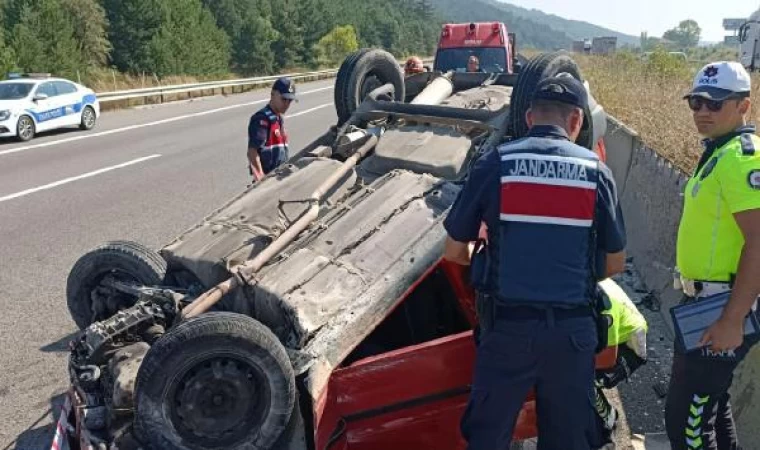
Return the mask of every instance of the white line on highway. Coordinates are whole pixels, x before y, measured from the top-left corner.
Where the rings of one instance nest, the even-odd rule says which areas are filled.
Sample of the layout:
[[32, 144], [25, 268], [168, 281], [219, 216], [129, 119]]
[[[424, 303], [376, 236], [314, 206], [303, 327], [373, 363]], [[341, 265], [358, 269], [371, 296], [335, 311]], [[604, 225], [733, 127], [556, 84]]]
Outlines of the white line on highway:
[[328, 103], [302, 111], [286, 116], [287, 119], [292, 118], [307, 114], [333, 105], [333, 103]]
[[159, 154], [154, 154], [148, 156], [139, 158], [123, 163], [116, 165], [103, 168], [77, 176], [67, 178], [51, 183], [22, 191], [2, 197], [0, 197], [0, 203], [10, 200], [25, 196], [30, 194], [49, 189], [69, 183], [99, 175], [104, 173], [123, 168], [163, 156]]
[[[51, 146], [92, 138], [125, 132], [136, 129], [155, 126], [187, 119], [197, 117], [208, 115], [224, 111], [268, 102], [268, 98], [235, 105], [227, 106], [200, 112], [182, 115], [170, 118], [147, 123], [128, 126], [121, 128], [99, 132], [31, 145], [0, 151], [0, 156]], [[299, 95], [304, 95], [332, 89], [332, 86], [301, 92]], [[290, 116], [305, 114], [307, 110]]]

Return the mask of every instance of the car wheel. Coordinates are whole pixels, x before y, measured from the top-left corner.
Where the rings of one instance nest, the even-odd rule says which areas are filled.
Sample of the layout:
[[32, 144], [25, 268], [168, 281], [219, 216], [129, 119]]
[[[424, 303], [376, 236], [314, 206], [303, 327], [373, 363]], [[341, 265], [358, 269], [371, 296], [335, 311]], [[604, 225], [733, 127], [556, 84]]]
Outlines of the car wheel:
[[95, 127], [96, 121], [96, 116], [94, 108], [90, 106], [85, 106], [82, 112], [80, 127], [83, 130], [89, 130]]
[[396, 59], [389, 53], [383, 50], [375, 49], [362, 49], [348, 56], [340, 67], [338, 75], [336, 79], [334, 95], [335, 105], [339, 120], [339, 124], [346, 122], [370, 92], [390, 82], [394, 86], [393, 95], [395, 101], [404, 101], [405, 95], [405, 86], [403, 74]]
[[114, 281], [145, 286], [156, 286], [162, 283], [166, 273], [166, 262], [158, 253], [138, 243], [126, 241], [115, 241], [104, 244], [79, 258], [69, 273], [66, 291], [68, 308], [73, 319], [79, 328], [83, 329], [95, 322], [109, 318], [119, 311], [130, 307], [136, 302], [137, 298], [114, 289], [109, 283]]
[[[527, 134], [528, 128], [525, 115], [530, 106], [533, 94], [539, 82], [544, 79], [563, 73], [567, 73], [579, 80], [583, 81], [579, 68], [567, 52], [554, 52], [541, 54], [532, 59], [527, 65], [522, 68], [518, 76], [515, 88], [512, 93], [510, 103], [510, 123], [508, 134], [515, 138], [522, 138]], [[592, 150], [596, 147], [593, 138], [593, 120], [588, 108], [584, 113], [584, 123], [577, 141], [578, 145]]]
[[286, 351], [275, 335], [265, 326], [251, 317], [230, 312], [212, 312], [187, 321], [172, 329], [154, 344], [146, 355], [138, 372], [135, 389], [135, 431], [138, 439], [149, 447], [167, 450], [194, 449], [267, 450], [280, 443], [279, 438], [293, 425], [292, 418], [296, 405], [295, 375]]
[[35, 124], [31, 116], [23, 115], [19, 117], [17, 124], [17, 138], [21, 141], [28, 141], [34, 137], [36, 130]]

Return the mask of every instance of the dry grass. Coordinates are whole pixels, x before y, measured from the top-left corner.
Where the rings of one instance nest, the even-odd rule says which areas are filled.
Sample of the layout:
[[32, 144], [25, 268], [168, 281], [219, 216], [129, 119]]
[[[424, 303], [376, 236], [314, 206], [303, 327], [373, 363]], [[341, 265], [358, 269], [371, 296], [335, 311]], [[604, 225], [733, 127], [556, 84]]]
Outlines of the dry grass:
[[241, 78], [232, 74], [225, 76], [218, 75], [205, 77], [183, 76], [172, 76], [161, 78], [149, 73], [136, 75], [121, 73], [117, 71], [108, 69], [97, 69], [78, 79], [75, 76], [74, 81], [80, 81], [97, 92], [106, 92], [145, 88], [190, 83], [195, 83], [205, 81], [211, 81], [224, 79]]
[[[97, 92], [107, 92], [163, 86], [234, 79], [248, 78], [261, 75], [243, 75], [232, 73], [223, 75], [193, 76], [169, 76], [160, 78], [151, 73], [137, 74], [129, 74], [110, 69], [94, 69], [87, 73], [73, 77], [73, 81], [79, 81]], [[321, 69], [316, 69], [296, 66], [286, 68], [280, 72], [284, 74], [308, 72]]]
[[[609, 57], [574, 55], [575, 59], [581, 66], [585, 77], [589, 80], [593, 94], [608, 112], [638, 132], [644, 143], [685, 172], [691, 173], [701, 153], [700, 138], [695, 129], [690, 112], [682, 97], [689, 89], [695, 68], [667, 58], [644, 63], [628, 53]], [[753, 110], [751, 116], [753, 121], [760, 122], [760, 76], [753, 76]]]

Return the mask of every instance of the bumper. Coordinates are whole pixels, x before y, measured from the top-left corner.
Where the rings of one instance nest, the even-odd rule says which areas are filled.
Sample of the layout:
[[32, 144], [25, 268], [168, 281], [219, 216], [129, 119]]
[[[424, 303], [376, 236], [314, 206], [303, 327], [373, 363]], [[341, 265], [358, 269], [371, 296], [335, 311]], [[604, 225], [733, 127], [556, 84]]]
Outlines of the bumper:
[[65, 398], [64, 403], [61, 408], [60, 415], [56, 427], [52, 443], [49, 450], [72, 450], [70, 444], [69, 429], [74, 430], [69, 421], [69, 417], [72, 409], [71, 401], [68, 393]]
[[84, 412], [84, 404], [73, 387], [66, 392], [64, 403], [61, 409], [53, 440], [49, 450], [96, 450], [95, 442], [99, 441], [93, 438], [90, 433], [84, 426], [83, 416]]
[[0, 137], [16, 137], [16, 125], [10, 121], [0, 122]]

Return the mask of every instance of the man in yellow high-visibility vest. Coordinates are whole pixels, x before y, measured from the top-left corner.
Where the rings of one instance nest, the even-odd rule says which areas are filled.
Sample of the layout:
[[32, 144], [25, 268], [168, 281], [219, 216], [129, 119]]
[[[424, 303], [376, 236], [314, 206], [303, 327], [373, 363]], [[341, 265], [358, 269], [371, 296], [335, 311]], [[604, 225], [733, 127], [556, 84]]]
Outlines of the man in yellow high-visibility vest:
[[751, 81], [748, 72], [737, 62], [717, 62], [706, 66], [696, 75], [692, 91], [686, 97], [705, 148], [697, 168], [685, 188], [683, 214], [678, 232], [677, 249], [678, 280], [688, 302], [730, 291], [730, 299], [719, 319], [708, 328], [701, 341], [702, 349], [688, 353], [676, 348], [666, 408], [666, 428], [672, 448], [676, 450], [719, 449], [736, 449], [738, 445], [728, 392], [731, 385], [734, 371], [756, 339], [745, 339], [743, 326], [746, 316], [756, 308], [756, 300], [760, 294], [760, 142], [754, 126], [748, 125], [746, 118], [750, 110]]
[[608, 444], [613, 442], [613, 433], [617, 423], [618, 413], [604, 395], [603, 389], [612, 389], [625, 380], [647, 361], [647, 337], [648, 325], [645, 318], [622, 288], [614, 281], [609, 278], [598, 283], [601, 292], [607, 299], [610, 307], [602, 313], [609, 317], [609, 324], [607, 340], [607, 347], [618, 346], [618, 356], [615, 366], [609, 369], [597, 370], [595, 384], [596, 392], [595, 404], [598, 426], [602, 441]]

